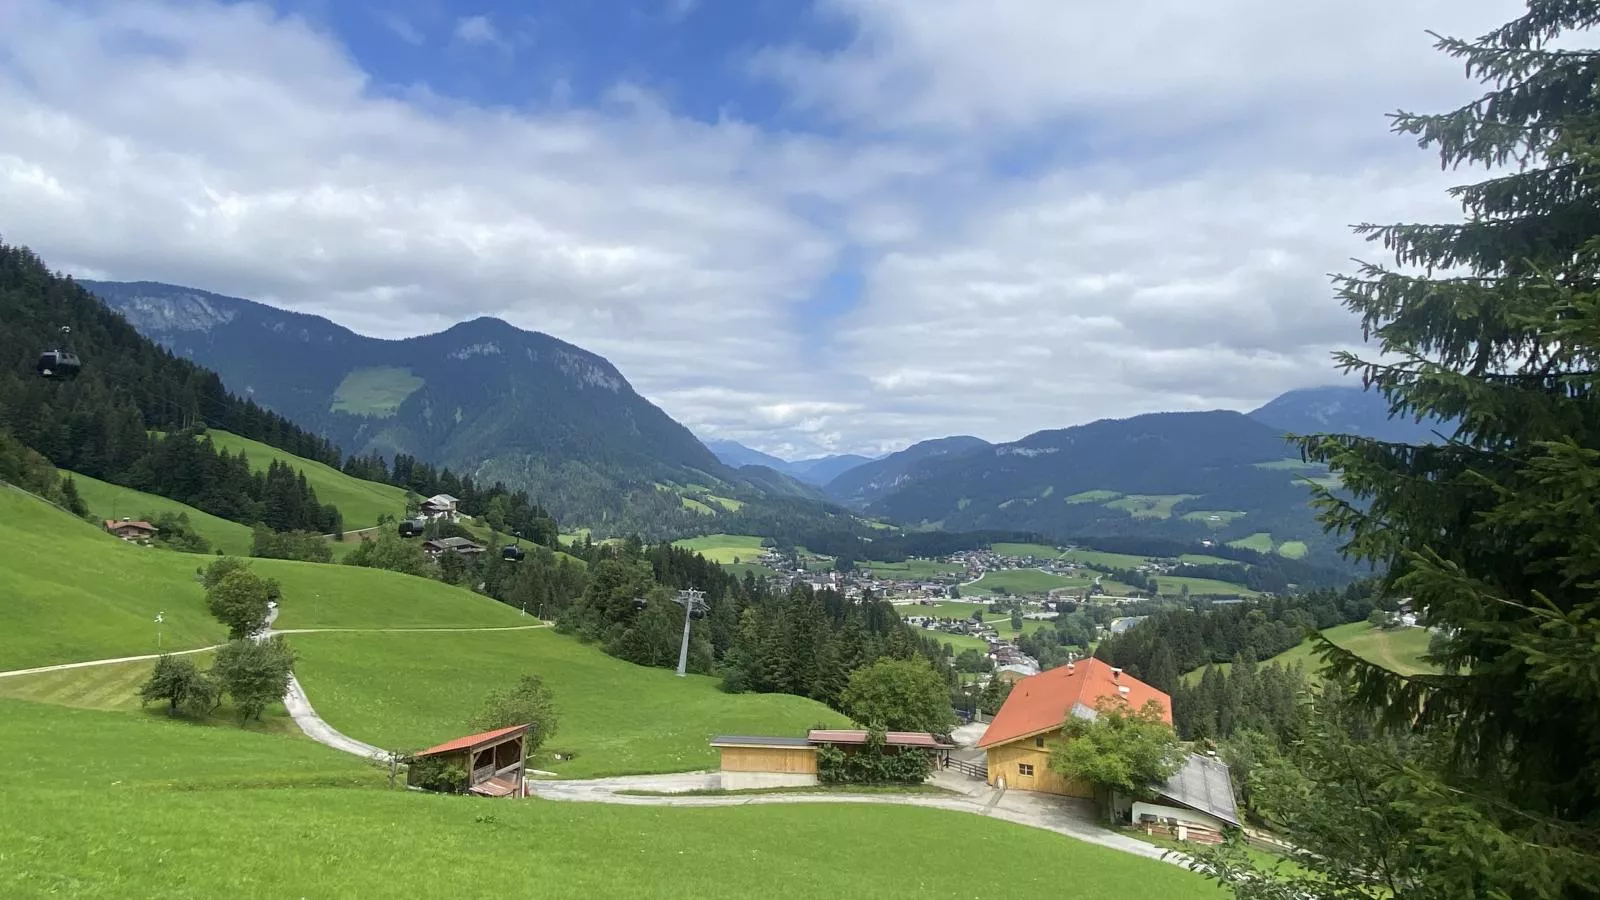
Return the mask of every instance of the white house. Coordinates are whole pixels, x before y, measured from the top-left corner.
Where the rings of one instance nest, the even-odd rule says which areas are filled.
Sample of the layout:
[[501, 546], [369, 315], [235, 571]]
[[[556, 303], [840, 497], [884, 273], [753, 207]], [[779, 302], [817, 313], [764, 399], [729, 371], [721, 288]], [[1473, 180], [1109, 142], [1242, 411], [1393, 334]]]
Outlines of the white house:
[[420, 515], [430, 520], [445, 519], [452, 522], [457, 521], [459, 517], [457, 507], [459, 499], [447, 494], [440, 494], [429, 498], [420, 504]]
[[1240, 827], [1228, 765], [1213, 757], [1190, 754], [1181, 769], [1156, 791], [1156, 800], [1148, 801], [1118, 797], [1118, 810], [1129, 816], [1133, 825], [1153, 833], [1170, 834], [1178, 839], [1209, 843], [1219, 842], [1226, 827]]

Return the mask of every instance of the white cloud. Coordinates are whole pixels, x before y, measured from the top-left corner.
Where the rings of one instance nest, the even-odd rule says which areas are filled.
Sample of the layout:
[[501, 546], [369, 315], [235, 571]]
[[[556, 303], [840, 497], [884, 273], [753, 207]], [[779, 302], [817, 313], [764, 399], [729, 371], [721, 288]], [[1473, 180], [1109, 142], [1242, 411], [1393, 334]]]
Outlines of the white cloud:
[[472, 15], [457, 19], [453, 34], [456, 41], [469, 45], [482, 45], [503, 46], [503, 39], [488, 15]]
[[[791, 455], [888, 449], [955, 432], [1006, 440], [1042, 428], [1159, 409], [1249, 407], [1286, 388], [1329, 381], [1328, 350], [1360, 338], [1324, 278], [1366, 248], [1345, 229], [1350, 222], [1452, 216], [1432, 158], [1383, 133], [1382, 111], [1414, 104], [1430, 110], [1472, 95], [1455, 64], [1432, 53], [1422, 27], [1473, 34], [1516, 14], [1515, 0], [1314, 5], [1224, 0], [1203, 10], [1171, 0], [1095, 10], [1046, 0], [826, 0], [827, 9], [858, 24], [860, 39], [831, 57], [786, 47], [764, 55], [757, 66], [838, 125], [813, 134], [727, 119], [709, 124], [683, 118], [653, 92], [618, 83], [597, 109], [491, 110], [426, 92], [382, 93], [330, 35], [257, 5], [141, 0], [90, 7], [18, 0], [0, 5], [0, 225], [55, 265], [108, 278], [166, 280], [320, 313], [371, 335], [413, 335], [486, 313], [607, 355], [642, 392], [696, 431]], [[806, 303], [852, 243], [865, 261], [860, 304], [823, 326]], [[503, 41], [493, 21], [476, 16], [456, 22], [457, 43]], [[995, 164], [1026, 140], [1015, 172]]]

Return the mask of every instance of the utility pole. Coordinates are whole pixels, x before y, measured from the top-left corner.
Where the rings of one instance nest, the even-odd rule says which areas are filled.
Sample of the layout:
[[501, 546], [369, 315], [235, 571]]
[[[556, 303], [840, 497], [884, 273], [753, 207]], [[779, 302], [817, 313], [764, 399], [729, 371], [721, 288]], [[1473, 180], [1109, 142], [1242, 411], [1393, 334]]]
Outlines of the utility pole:
[[686, 676], [686, 670], [692, 619], [697, 617], [697, 613], [703, 615], [707, 607], [703, 592], [693, 589], [680, 590], [674, 601], [685, 608], [685, 615], [680, 656], [676, 672], [679, 677]]
[[162, 637], [161, 626], [164, 621], [164, 611], [158, 611], [155, 617], [154, 621], [156, 625], [158, 650], [160, 652], [162, 645]]

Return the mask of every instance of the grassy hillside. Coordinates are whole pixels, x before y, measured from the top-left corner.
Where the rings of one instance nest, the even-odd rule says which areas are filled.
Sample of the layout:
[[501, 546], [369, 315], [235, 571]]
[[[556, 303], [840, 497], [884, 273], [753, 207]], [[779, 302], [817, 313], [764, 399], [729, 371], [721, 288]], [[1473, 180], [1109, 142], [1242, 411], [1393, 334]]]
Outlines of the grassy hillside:
[[210, 430], [209, 437], [218, 448], [236, 454], [242, 451], [247, 454], [253, 470], [265, 470], [273, 460], [283, 461], [304, 473], [320, 502], [334, 504], [340, 509], [346, 530], [355, 530], [376, 525], [379, 516], [386, 513], [398, 517], [404, 516], [408, 492], [398, 487], [354, 478], [325, 464], [309, 461], [261, 443], [218, 430]]
[[194, 530], [209, 541], [213, 548], [235, 555], [248, 555], [252, 545], [252, 532], [250, 527], [214, 516], [179, 502], [106, 482], [76, 473], [70, 473], [79, 493], [94, 517], [104, 519], [127, 517], [136, 518], [164, 513], [186, 513]]
[[39, 500], [5, 486], [0, 486], [0, 544], [6, 550], [0, 573], [0, 671], [83, 660], [156, 652], [157, 627], [153, 620], [158, 612], [164, 612], [163, 637], [166, 647], [192, 647], [212, 644], [225, 637], [225, 630], [205, 611], [201, 589], [192, 579], [195, 566], [206, 558], [130, 545]]
[[[0, 896], [70, 896], [74, 898], [268, 896], [407, 898], [519, 896], [580, 897], [740, 898], [770, 894], [775, 878], [794, 896], [900, 897], [912, 884], [923, 897], [973, 897], [991, 892], [995, 876], [970, 858], [1026, 858], [1005, 876], [1008, 890], [1044, 894], [1070, 881], [1078, 898], [1110, 900], [1144, 892], [1176, 900], [1206, 900], [1227, 896], [1200, 877], [1169, 864], [1138, 858], [1038, 830], [968, 814], [881, 805], [819, 804], [693, 809], [540, 802], [495, 802], [385, 790], [379, 770], [301, 739], [185, 725], [135, 714], [80, 711], [0, 699], [0, 751], [11, 764], [0, 844], [10, 849], [0, 873]], [[916, 834], [885, 855], [878, 835]], [[61, 766], [58, 746], [74, 747], [72, 766]]]
[[990, 549], [995, 553], [1006, 556], [1031, 557], [1047, 560], [1059, 559], [1062, 554], [1057, 548], [1047, 545], [1031, 543], [1002, 543], [994, 543]]
[[675, 546], [692, 550], [700, 554], [710, 561], [723, 564], [732, 564], [737, 560], [744, 563], [754, 562], [762, 553], [761, 538], [756, 536], [716, 534], [676, 541]]
[[1161, 594], [1175, 596], [1179, 595], [1183, 587], [1187, 587], [1191, 595], [1215, 595], [1245, 597], [1256, 597], [1259, 593], [1234, 583], [1212, 579], [1178, 576], [1160, 575], [1155, 577]]
[[965, 566], [929, 560], [909, 559], [899, 562], [864, 562], [859, 564], [859, 568], [870, 569], [875, 577], [890, 579], [927, 579], [945, 575], [960, 574], [965, 572]]
[[[1364, 621], [1326, 628], [1322, 633], [1336, 644], [1349, 650], [1368, 660], [1405, 675], [1438, 671], [1422, 659], [1428, 648], [1429, 632], [1422, 628], [1377, 629]], [[1315, 653], [1316, 642], [1308, 640], [1265, 661], [1287, 666], [1301, 665], [1309, 672], [1315, 671], [1321, 662]], [[1203, 673], [1203, 667], [1184, 674], [1185, 681], [1196, 681]], [[1218, 668], [1225, 672], [1232, 668], [1230, 663], [1218, 663]]]
[[961, 588], [963, 595], [981, 595], [1002, 591], [1012, 594], [1038, 594], [1061, 588], [1088, 587], [1094, 580], [1089, 576], [1070, 578], [1034, 569], [1010, 569], [989, 572], [977, 581]]
[[322, 716], [342, 731], [370, 742], [399, 749], [426, 746], [463, 733], [467, 719], [485, 695], [527, 673], [539, 674], [553, 690], [562, 715], [561, 729], [545, 750], [576, 753], [576, 759], [557, 762], [543, 753], [538, 765], [568, 776], [683, 771], [717, 766], [717, 757], [706, 742], [715, 733], [797, 735], [819, 723], [845, 724], [846, 719], [822, 705], [800, 697], [774, 694], [725, 694], [714, 677], [677, 677], [671, 670], [641, 667], [604, 655], [596, 648], [549, 630], [461, 633], [308, 634], [291, 638], [301, 658], [298, 668], [306, 692]]

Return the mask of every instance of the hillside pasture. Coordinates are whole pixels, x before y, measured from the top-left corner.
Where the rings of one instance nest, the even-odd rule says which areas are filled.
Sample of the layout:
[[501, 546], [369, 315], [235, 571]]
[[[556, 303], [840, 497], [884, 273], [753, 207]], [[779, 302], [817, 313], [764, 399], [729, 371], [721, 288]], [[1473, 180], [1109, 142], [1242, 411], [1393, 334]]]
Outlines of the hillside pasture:
[[405, 399], [423, 386], [424, 380], [405, 368], [385, 366], [355, 369], [346, 375], [334, 392], [330, 407], [331, 411], [375, 418], [388, 418], [395, 414]]
[[1269, 554], [1273, 552], [1274, 542], [1270, 533], [1266, 532], [1257, 532], [1246, 537], [1228, 542], [1228, 546], [1241, 549], [1246, 549]]
[[[552, 691], [562, 715], [559, 731], [541, 752], [536, 765], [569, 778], [716, 768], [717, 754], [706, 742], [716, 733], [800, 735], [818, 722], [844, 726], [847, 720], [825, 706], [805, 698], [782, 694], [728, 694], [720, 690], [718, 678], [693, 675], [680, 679], [670, 669], [642, 667], [603, 654], [598, 648], [543, 628], [523, 631], [332, 633], [291, 635], [289, 639], [301, 658], [296, 670], [309, 699], [330, 725], [354, 737], [391, 749], [417, 749], [466, 733], [466, 721], [487, 694], [525, 674], [540, 674]], [[576, 754], [571, 760], [554, 760], [554, 752]]]
[[1058, 589], [1089, 586], [1092, 582], [1091, 577], [1077, 577], [1069, 578], [1035, 569], [1008, 569], [988, 572], [977, 581], [962, 587], [963, 595], [986, 594], [1001, 592], [1009, 594], [1041, 594]]
[[223, 519], [177, 501], [114, 484], [76, 473], [63, 473], [71, 476], [91, 515], [97, 519], [142, 518], [167, 513], [187, 515], [192, 528], [215, 548], [234, 555], [248, 555], [252, 546], [252, 531], [249, 526]]
[[1196, 499], [1199, 495], [1185, 494], [1171, 495], [1125, 495], [1119, 499], [1104, 503], [1104, 507], [1126, 511], [1136, 518], [1166, 519], [1171, 517], [1173, 509], [1177, 504], [1190, 499]]
[[380, 515], [387, 514], [400, 518], [405, 514], [408, 492], [400, 487], [357, 479], [322, 463], [307, 460], [258, 442], [212, 428], [207, 434], [219, 450], [225, 449], [234, 454], [246, 453], [253, 471], [264, 471], [275, 460], [287, 463], [304, 474], [309, 485], [315, 490], [319, 502], [338, 506], [347, 531], [376, 525]]
[[[1439, 670], [1422, 659], [1428, 648], [1429, 632], [1422, 628], [1377, 629], [1365, 622], [1354, 622], [1325, 629], [1322, 634], [1334, 643], [1352, 651], [1363, 658], [1402, 674], [1435, 673]], [[1301, 665], [1309, 674], [1319, 670], [1321, 659], [1316, 655], [1317, 642], [1309, 639], [1263, 662], [1286, 666]], [[1202, 667], [1183, 675], [1184, 681], [1196, 681], [1205, 671]], [[1216, 663], [1222, 672], [1231, 670], [1231, 662]]]
[[973, 613], [979, 611], [987, 611], [988, 605], [984, 603], [961, 601], [941, 601], [932, 605], [914, 604], [897, 605], [896, 608], [902, 617], [920, 616], [938, 619], [970, 619]]
[[1062, 559], [1088, 566], [1097, 566], [1111, 568], [1134, 569], [1149, 562], [1148, 557], [1086, 549], [1072, 549], [1060, 555]]
[[1259, 596], [1259, 592], [1247, 588], [1241, 585], [1213, 579], [1166, 575], [1157, 575], [1156, 580], [1161, 594], [1169, 596], [1178, 596], [1183, 588], [1187, 587], [1191, 596], [1214, 595], [1248, 598]]
[[758, 536], [715, 534], [675, 541], [675, 546], [691, 550], [701, 555], [710, 561], [722, 564], [730, 564], [736, 562], [753, 562], [763, 554], [762, 538]]
[[1178, 558], [1179, 562], [1200, 565], [1234, 565], [1243, 567], [1248, 565], [1240, 561], [1207, 554], [1183, 554]]
[[1073, 504], [1086, 503], [1105, 503], [1116, 499], [1122, 496], [1119, 492], [1107, 490], [1087, 490], [1064, 497], [1064, 502]]
[[993, 544], [989, 548], [995, 553], [1003, 556], [1024, 557], [1030, 557], [1047, 560], [1054, 560], [1061, 557], [1062, 551], [1055, 546], [1033, 543], [1010, 543], [1002, 542]]
[[892, 563], [872, 561], [859, 563], [858, 568], [870, 569], [876, 577], [907, 580], [928, 579], [944, 576], [964, 574], [967, 569], [963, 565], [918, 559], [910, 559]]
[[988, 653], [988, 644], [984, 640], [968, 635], [946, 633], [933, 629], [918, 628], [918, 631], [923, 635], [934, 639], [947, 646], [950, 650], [950, 655], [955, 656], [967, 649], [974, 649], [984, 653]]
[[685, 509], [705, 515], [715, 515], [715, 510], [706, 504], [698, 500], [688, 497], [680, 497], [680, 503]]
[[1286, 558], [1296, 560], [1304, 558], [1309, 550], [1307, 543], [1303, 541], [1294, 540], [1292, 541], [1285, 541], [1278, 545], [1276, 549], [1277, 554]]
[[1213, 529], [1220, 529], [1226, 527], [1235, 520], [1245, 516], [1246, 512], [1230, 510], [1195, 510], [1183, 514], [1180, 518], [1186, 521], [1198, 522], [1204, 524]]
[[[0, 897], [68, 896], [88, 900], [129, 897], [479, 897], [528, 895], [530, 885], [543, 885], [542, 897], [640, 896], [718, 900], [768, 895], [775, 877], [795, 896], [895, 897], [914, 883], [925, 896], [982, 897], [995, 877], [948, 848], [958, 846], [987, 858], [1021, 853], [1030, 863], [1007, 876], [1007, 888], [1041, 894], [1070, 881], [1079, 897], [1108, 899], [1146, 892], [1174, 900], [1220, 900], [1227, 894], [1182, 868], [979, 815], [885, 804], [778, 804], [683, 808], [540, 802], [491, 802], [384, 788], [382, 770], [300, 738], [194, 726], [136, 714], [75, 710], [0, 700], [0, 750], [12, 764], [5, 816], [0, 817], [0, 844], [10, 851], [0, 873]], [[876, 838], [888, 833], [918, 835], [887, 855]], [[73, 746], [73, 766], [61, 766], [58, 746]]]

